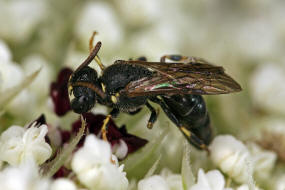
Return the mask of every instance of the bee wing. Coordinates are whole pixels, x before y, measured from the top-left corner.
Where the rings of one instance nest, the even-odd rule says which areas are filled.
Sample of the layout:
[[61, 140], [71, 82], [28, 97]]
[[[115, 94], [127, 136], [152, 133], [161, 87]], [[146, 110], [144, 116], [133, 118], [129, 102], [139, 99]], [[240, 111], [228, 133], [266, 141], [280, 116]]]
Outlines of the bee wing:
[[238, 83], [225, 73], [223, 68], [209, 64], [208, 62], [202, 59], [193, 57], [189, 63], [180, 63], [158, 62], [132, 61], [124, 61], [118, 60], [117, 63], [133, 64], [132, 65], [144, 67], [153, 72], [153, 76], [143, 78], [129, 83], [123, 90], [129, 97], [141, 96], [150, 95], [162, 95], [166, 94], [170, 95], [179, 94], [196, 94], [201, 95], [224, 94], [241, 91], [241, 87]]

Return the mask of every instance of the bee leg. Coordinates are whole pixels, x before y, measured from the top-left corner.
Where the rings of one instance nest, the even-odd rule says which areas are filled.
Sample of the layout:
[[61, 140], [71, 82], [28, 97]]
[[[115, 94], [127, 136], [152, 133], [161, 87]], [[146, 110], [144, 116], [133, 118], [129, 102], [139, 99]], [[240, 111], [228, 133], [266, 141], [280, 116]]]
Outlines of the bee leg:
[[198, 137], [188, 129], [185, 127], [181, 125], [180, 127], [179, 125], [179, 128], [183, 134], [189, 141], [190, 143], [199, 149], [206, 150], [209, 154], [210, 152], [206, 144]]
[[153, 127], [153, 125], [157, 119], [158, 118], [159, 110], [155, 111], [155, 109], [147, 102], [146, 104], [147, 108], [151, 111], [151, 115], [148, 122], [147, 127], [148, 129], [152, 129]]
[[[93, 45], [94, 39], [96, 34], [99, 34], [95, 31], [94, 31], [89, 41], [89, 50], [91, 53], [93, 49]], [[103, 69], [104, 71], [105, 67], [101, 61], [98, 55], [96, 55], [94, 59], [99, 66], [102, 71]]]
[[186, 56], [178, 55], [165, 55], [160, 58], [160, 62], [166, 62], [166, 59], [168, 59], [172, 61], [175, 61], [185, 63], [190, 63], [194, 61], [194, 59], [195, 58]]
[[109, 113], [105, 119], [104, 118], [103, 124], [101, 128], [102, 139], [105, 141], [108, 141], [107, 137], [108, 129], [109, 122], [111, 118], [113, 118], [117, 117], [118, 113], [119, 115], [119, 110], [117, 109], [113, 109], [110, 114]]
[[101, 128], [102, 139], [105, 141], [108, 141], [107, 136], [108, 125], [111, 118], [111, 117], [110, 113], [109, 115], [106, 115], [108, 116], [104, 119], [103, 124]]
[[113, 108], [109, 115], [111, 115], [112, 118], [116, 118], [120, 112], [119, 109], [115, 108]]
[[186, 127], [185, 128], [182, 124], [169, 107], [160, 99], [156, 97], [155, 98], [151, 98], [150, 100], [160, 105], [163, 110], [168, 117], [180, 130], [190, 143], [199, 149], [206, 150], [208, 153], [209, 151], [207, 145], [197, 136], [193, 133]]

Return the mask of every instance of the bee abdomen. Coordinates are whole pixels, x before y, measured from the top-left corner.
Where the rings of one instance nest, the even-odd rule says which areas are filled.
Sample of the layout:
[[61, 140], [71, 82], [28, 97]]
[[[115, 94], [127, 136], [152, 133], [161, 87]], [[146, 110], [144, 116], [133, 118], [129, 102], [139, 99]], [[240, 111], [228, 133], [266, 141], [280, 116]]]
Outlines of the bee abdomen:
[[188, 94], [184, 95], [162, 96], [162, 97], [164, 101], [171, 110], [182, 125], [186, 128], [191, 131], [196, 135], [203, 140], [203, 142], [207, 145], [211, 142], [212, 138], [212, 130], [210, 122], [210, 117], [207, 110], [205, 102], [202, 96], [200, 95], [195, 95]]

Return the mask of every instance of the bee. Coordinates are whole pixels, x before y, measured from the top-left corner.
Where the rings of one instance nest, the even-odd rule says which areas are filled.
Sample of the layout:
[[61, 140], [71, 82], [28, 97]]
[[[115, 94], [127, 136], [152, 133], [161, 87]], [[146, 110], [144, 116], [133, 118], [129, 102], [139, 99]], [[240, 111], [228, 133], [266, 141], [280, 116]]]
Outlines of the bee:
[[[75, 113], [81, 114], [87, 112], [94, 107], [97, 102], [113, 109], [105, 120], [101, 130], [103, 139], [107, 140], [108, 124], [110, 118], [114, 118], [121, 112], [136, 114], [145, 106], [149, 109], [151, 113], [146, 127], [151, 128], [157, 119], [158, 115], [158, 111], [153, 108], [150, 102], [158, 104], [171, 121], [175, 124], [191, 144], [200, 149], [206, 150], [212, 138], [212, 131], [210, 123], [210, 118], [202, 95], [226, 94], [241, 91], [240, 85], [228, 75], [224, 71], [223, 67], [215, 66], [200, 58], [177, 55], [166, 55], [160, 58], [160, 62], [148, 62], [144, 56], [136, 60], [117, 60], [111, 65], [107, 67], [104, 66], [97, 55], [101, 47], [101, 42], [97, 43], [93, 49], [93, 43], [94, 33], [89, 44], [91, 53], [87, 58], [74, 72], [71, 76], [68, 83], [68, 88], [71, 107]], [[89, 66], [92, 60], [95, 60], [102, 70], [101, 76], [98, 76], [97, 72]], [[166, 59], [173, 61], [168, 63]]]

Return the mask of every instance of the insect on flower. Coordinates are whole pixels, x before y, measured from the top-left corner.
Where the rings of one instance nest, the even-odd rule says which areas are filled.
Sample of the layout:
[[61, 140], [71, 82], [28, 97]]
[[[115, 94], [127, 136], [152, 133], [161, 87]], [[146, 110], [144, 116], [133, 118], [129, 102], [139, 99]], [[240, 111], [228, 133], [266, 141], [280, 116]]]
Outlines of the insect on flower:
[[[71, 107], [75, 112], [81, 114], [89, 111], [97, 103], [110, 107], [112, 110], [105, 120], [101, 130], [103, 139], [107, 140], [106, 135], [110, 118], [116, 117], [119, 112], [126, 112], [131, 114], [135, 114], [140, 111], [142, 107], [146, 105], [151, 112], [147, 127], [151, 129], [158, 116], [158, 113], [149, 102], [153, 102], [160, 105], [160, 106], [168, 117], [180, 130], [192, 145], [199, 149], [208, 150], [207, 146], [210, 142], [212, 138], [212, 132], [209, 115], [207, 111], [205, 103], [201, 95], [224, 94], [241, 91], [240, 85], [224, 72], [222, 67], [215, 66], [200, 58], [177, 55], [166, 55], [160, 58], [160, 62], [147, 62], [145, 57], [141, 57], [136, 60], [118, 60], [108, 67], [104, 66], [97, 55], [102, 44], [99, 41], [93, 49], [93, 45], [94, 33], [89, 42], [90, 54], [86, 60], [76, 69], [69, 79], [68, 88]], [[103, 71], [100, 77], [95, 70], [88, 66], [93, 58]], [[175, 62], [166, 62], [166, 59], [171, 60]]]

